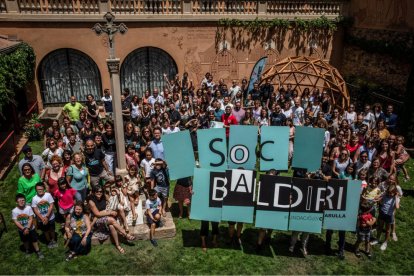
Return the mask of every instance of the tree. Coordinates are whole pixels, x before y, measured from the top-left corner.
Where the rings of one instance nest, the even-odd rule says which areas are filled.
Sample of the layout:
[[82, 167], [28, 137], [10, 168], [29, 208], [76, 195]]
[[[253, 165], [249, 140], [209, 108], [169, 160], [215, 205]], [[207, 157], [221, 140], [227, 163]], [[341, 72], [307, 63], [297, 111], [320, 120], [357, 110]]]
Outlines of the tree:
[[29, 83], [33, 81], [35, 65], [35, 55], [32, 47], [25, 43], [20, 43], [13, 52], [2, 54], [0, 54], [0, 115], [4, 116], [2, 112], [4, 107], [9, 104], [14, 103], [14, 96], [16, 90], [25, 88]]

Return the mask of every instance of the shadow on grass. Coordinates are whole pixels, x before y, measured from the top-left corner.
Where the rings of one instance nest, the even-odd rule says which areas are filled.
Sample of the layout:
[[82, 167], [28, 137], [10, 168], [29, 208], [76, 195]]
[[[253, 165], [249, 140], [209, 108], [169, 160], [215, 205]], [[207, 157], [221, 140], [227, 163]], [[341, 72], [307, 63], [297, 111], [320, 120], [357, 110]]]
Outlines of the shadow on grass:
[[[179, 217], [179, 209], [178, 204], [179, 203], [175, 202], [171, 204], [169, 208], [171, 213], [172, 217], [177, 218]], [[183, 211], [183, 217], [187, 217], [187, 208], [184, 204]]]
[[410, 189], [402, 189], [403, 191], [403, 195], [405, 196], [414, 197], [414, 190]]

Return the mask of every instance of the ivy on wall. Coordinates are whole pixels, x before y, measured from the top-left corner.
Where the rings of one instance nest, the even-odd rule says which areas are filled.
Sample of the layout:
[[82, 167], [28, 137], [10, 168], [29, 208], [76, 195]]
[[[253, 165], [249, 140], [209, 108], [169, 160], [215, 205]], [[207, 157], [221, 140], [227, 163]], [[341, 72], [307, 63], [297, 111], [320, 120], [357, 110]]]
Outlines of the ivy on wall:
[[35, 64], [35, 55], [32, 47], [25, 43], [21, 43], [14, 51], [10, 53], [0, 55], [0, 114], [2, 114], [3, 109], [7, 104], [14, 103], [14, 99], [15, 91], [26, 87], [29, 82], [33, 81]]
[[305, 47], [312, 39], [320, 46], [322, 50], [326, 52], [331, 41], [333, 33], [337, 30], [338, 26], [349, 24], [350, 20], [347, 18], [341, 17], [331, 20], [324, 16], [319, 17], [321, 18], [307, 19], [294, 18], [293, 20], [275, 18], [270, 20], [257, 18], [253, 20], [245, 20], [224, 18], [219, 20], [216, 33], [216, 49], [220, 43], [227, 40], [231, 42], [232, 47], [238, 50], [243, 50], [250, 49], [251, 44], [260, 43], [264, 43], [273, 39], [276, 43], [277, 50], [281, 51], [285, 42], [288, 29], [293, 31], [288, 38], [289, 47], [298, 49]]

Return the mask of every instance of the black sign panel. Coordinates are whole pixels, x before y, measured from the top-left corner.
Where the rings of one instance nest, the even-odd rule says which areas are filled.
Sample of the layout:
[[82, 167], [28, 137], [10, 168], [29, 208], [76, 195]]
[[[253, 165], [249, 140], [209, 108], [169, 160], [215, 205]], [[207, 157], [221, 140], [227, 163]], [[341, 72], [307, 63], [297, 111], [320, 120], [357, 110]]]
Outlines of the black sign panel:
[[257, 203], [257, 210], [278, 211], [284, 211], [289, 212], [290, 204], [291, 183], [292, 179], [291, 177], [285, 177], [270, 175], [261, 175], [260, 180], [260, 186], [258, 194]]
[[210, 177], [209, 198], [209, 207], [215, 207], [220, 208], [222, 207], [223, 199], [227, 195], [227, 191], [226, 184], [227, 184], [226, 173], [224, 172], [210, 172]]
[[346, 204], [347, 188], [348, 182], [347, 180], [331, 179], [327, 184], [326, 196], [325, 201], [325, 210], [330, 210], [345, 211], [346, 209]]
[[254, 206], [255, 180], [255, 171], [235, 169], [231, 170], [226, 171], [227, 184], [226, 186], [227, 190], [227, 194], [223, 201], [223, 205], [232, 206]]
[[319, 180], [300, 178], [292, 178], [292, 188], [291, 195], [292, 199], [291, 204], [291, 212], [296, 212], [323, 213], [324, 207], [326, 185], [326, 181]]

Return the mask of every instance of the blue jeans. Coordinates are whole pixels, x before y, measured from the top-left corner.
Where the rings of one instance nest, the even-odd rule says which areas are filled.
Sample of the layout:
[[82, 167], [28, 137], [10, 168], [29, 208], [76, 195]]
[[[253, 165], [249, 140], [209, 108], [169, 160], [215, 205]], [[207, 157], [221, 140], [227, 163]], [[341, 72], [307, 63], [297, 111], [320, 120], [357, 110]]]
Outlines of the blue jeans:
[[81, 190], [77, 190], [76, 195], [75, 193], [75, 197], [76, 201], [79, 201], [84, 202], [86, 198], [87, 194], [87, 188], [85, 188]]
[[83, 238], [76, 233], [73, 233], [72, 238], [71, 238], [69, 243], [69, 247], [71, 251], [75, 252], [76, 255], [85, 255], [90, 251], [91, 247], [91, 238], [92, 234], [90, 233], [87, 237], [86, 241], [87, 241], [85, 246], [84, 247], [81, 243], [82, 239]]

